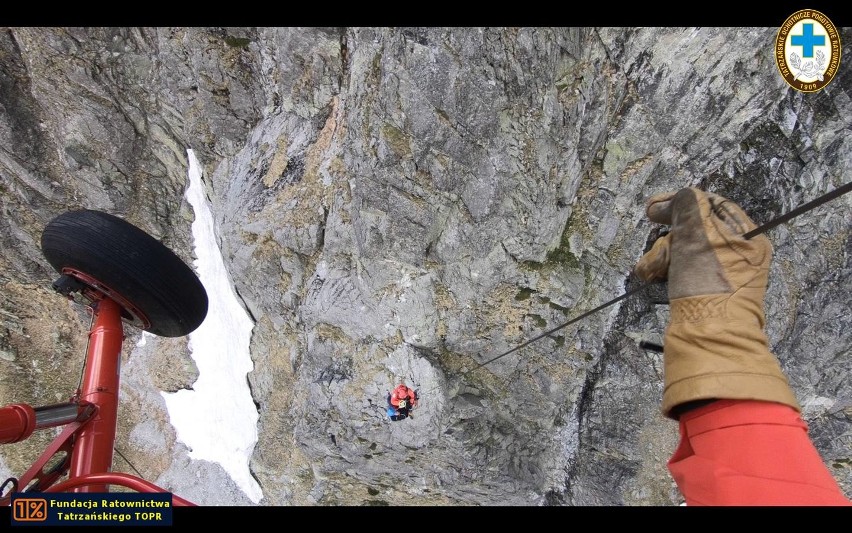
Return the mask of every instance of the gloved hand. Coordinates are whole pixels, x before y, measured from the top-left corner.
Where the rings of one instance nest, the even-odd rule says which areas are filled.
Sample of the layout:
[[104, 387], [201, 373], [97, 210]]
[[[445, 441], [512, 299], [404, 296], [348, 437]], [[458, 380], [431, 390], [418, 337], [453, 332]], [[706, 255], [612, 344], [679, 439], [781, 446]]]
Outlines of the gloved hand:
[[764, 300], [773, 248], [767, 237], [761, 234], [747, 240], [741, 236], [757, 226], [737, 204], [723, 197], [694, 188], [684, 188], [679, 191], [660, 194], [648, 199], [646, 213], [651, 221], [671, 225], [671, 232], [656, 241], [651, 250], [640, 259], [635, 268], [636, 275], [646, 281], [667, 279], [671, 314], [664, 338], [665, 385], [662, 404], [663, 415], [677, 419], [672, 409], [687, 402], [711, 399], [746, 399], [779, 402], [801, 410], [776, 357], [770, 352], [765, 332]]

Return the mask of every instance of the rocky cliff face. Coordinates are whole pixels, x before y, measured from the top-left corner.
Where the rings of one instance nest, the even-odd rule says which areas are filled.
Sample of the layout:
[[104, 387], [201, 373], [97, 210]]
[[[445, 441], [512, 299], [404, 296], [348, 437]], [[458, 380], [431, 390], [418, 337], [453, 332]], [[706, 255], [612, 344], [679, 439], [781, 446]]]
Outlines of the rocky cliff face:
[[[88, 315], [49, 290], [53, 274], [38, 248], [41, 231], [52, 216], [81, 206], [118, 214], [153, 235], [192, 264], [191, 210], [185, 198], [188, 148], [202, 161], [222, 254], [237, 292], [254, 321], [249, 382], [259, 414], [259, 437], [250, 466], [264, 493], [261, 505], [677, 505], [681, 499], [664, 466], [676, 443], [677, 426], [657, 412], [662, 389], [662, 356], [638, 348], [638, 340], [660, 341], [667, 318], [664, 287], [625, 300], [496, 361], [478, 365], [637, 286], [629, 271], [660, 229], [643, 218], [645, 198], [693, 184], [736, 200], [761, 224], [849, 181], [852, 171], [852, 63], [843, 60], [837, 78], [818, 94], [799, 93], [785, 85], [773, 61], [774, 28], [108, 28], [7, 28], [0, 31], [0, 279], [5, 297], [0, 304], [0, 403], [49, 404], [69, 398], [77, 385], [85, 352]], [[816, 445], [847, 495], [852, 494], [852, 359], [850, 326], [852, 195], [846, 195], [769, 232], [775, 251], [766, 306], [769, 338], [801, 402]], [[154, 338], [137, 347], [140, 331], [128, 329], [123, 361], [119, 435], [114, 468], [140, 475], [202, 505], [252, 504], [216, 463], [193, 460], [174, 433], [160, 392], [190, 387], [198, 376], [185, 339]], [[419, 390], [423, 404], [412, 419], [391, 424], [384, 415], [384, 393], [402, 379]], [[32, 440], [0, 448], [1, 477], [22, 474], [54, 434], [40, 431]], [[852, 42], [848, 27], [840, 41]]]

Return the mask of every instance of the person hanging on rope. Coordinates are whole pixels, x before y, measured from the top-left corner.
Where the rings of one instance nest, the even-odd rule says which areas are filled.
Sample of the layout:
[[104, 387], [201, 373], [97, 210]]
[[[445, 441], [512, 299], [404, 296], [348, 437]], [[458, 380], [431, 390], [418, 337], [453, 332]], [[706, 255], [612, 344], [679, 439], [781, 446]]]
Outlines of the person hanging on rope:
[[400, 383], [393, 391], [387, 394], [387, 414], [391, 420], [396, 421], [411, 417], [411, 412], [417, 404], [418, 400], [418, 396], [416, 391], [408, 387], [404, 383]]
[[671, 314], [664, 336], [664, 388], [661, 407], [663, 414], [679, 423], [680, 442], [667, 465], [688, 506], [852, 505], [824, 463], [809, 436], [807, 425], [801, 417], [801, 408], [776, 356], [770, 351], [765, 326], [764, 301], [773, 249], [767, 237], [761, 234], [747, 240], [743, 235], [757, 227], [739, 205], [724, 197], [691, 187], [650, 197], [645, 210], [650, 221], [670, 225], [670, 232], [657, 240], [635, 266], [635, 273], [646, 282], [667, 280]]

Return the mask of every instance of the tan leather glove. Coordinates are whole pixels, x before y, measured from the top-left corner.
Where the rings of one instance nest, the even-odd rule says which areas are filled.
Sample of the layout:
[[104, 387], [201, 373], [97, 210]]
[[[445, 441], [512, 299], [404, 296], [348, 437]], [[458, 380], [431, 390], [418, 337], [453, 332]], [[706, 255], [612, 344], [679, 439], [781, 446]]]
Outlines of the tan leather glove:
[[636, 265], [635, 272], [642, 280], [667, 280], [671, 314], [664, 338], [665, 385], [662, 404], [663, 415], [676, 419], [673, 408], [687, 402], [710, 399], [746, 399], [779, 402], [801, 410], [776, 357], [770, 352], [765, 332], [764, 299], [773, 247], [766, 236], [759, 235], [747, 240], [741, 236], [757, 226], [737, 204], [723, 197], [694, 188], [685, 188], [678, 191], [656, 195], [648, 200], [646, 212], [651, 221], [671, 225], [671, 232], [657, 240]]

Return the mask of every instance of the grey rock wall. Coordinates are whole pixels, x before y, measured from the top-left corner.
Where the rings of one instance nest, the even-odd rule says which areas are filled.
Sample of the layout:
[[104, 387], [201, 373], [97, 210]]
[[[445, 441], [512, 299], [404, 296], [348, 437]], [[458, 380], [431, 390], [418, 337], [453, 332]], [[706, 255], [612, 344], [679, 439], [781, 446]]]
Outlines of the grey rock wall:
[[[0, 308], [1, 402], [51, 403], [74, 392], [84, 352], [87, 315], [48, 290], [52, 273], [39, 252], [40, 231], [53, 216], [78, 206], [106, 210], [144, 228], [190, 263], [192, 210], [185, 199], [188, 148], [201, 159], [221, 249], [237, 293], [253, 320], [251, 390], [260, 414], [259, 439], [250, 466], [265, 495], [260, 505], [677, 505], [681, 499], [664, 466], [678, 440], [676, 424], [659, 416], [663, 359], [638, 347], [639, 339], [660, 342], [667, 318], [664, 286], [634, 296], [495, 361], [487, 361], [637, 286], [629, 271], [660, 230], [643, 218], [645, 197], [693, 184], [736, 200], [761, 224], [850, 180], [850, 63], [819, 94], [798, 93], [784, 84], [771, 56], [776, 28], [535, 28], [5, 28], [0, 33], [0, 280], [7, 295]], [[850, 353], [850, 194], [769, 231], [776, 252], [766, 304], [769, 338], [801, 402], [816, 445], [848, 496], [852, 491]], [[139, 347], [139, 331], [127, 331], [115, 470], [137, 469], [140, 475], [202, 505], [252, 504], [217, 464], [191, 460], [171, 427], [160, 392], [189, 387], [198, 376], [184, 339], [149, 338]], [[402, 380], [421, 391], [422, 404], [411, 419], [391, 424], [384, 415], [384, 394]], [[51, 435], [0, 448], [1, 474], [21, 474]], [[841, 42], [852, 42], [852, 31], [842, 29]]]

